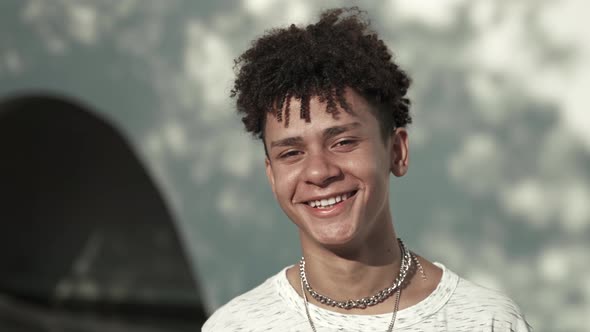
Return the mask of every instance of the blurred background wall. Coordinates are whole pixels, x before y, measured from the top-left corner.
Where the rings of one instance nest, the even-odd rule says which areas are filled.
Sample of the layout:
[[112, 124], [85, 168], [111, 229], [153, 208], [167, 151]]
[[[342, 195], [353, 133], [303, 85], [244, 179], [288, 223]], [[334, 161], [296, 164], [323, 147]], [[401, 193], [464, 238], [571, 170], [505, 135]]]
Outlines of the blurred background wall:
[[275, 204], [264, 175], [262, 146], [243, 131], [229, 96], [233, 75], [233, 60], [269, 27], [311, 23], [322, 8], [356, 4], [367, 10], [374, 26], [414, 81], [412, 89], [414, 124], [410, 127], [411, 165], [408, 176], [392, 180], [392, 203], [397, 230], [412, 249], [483, 285], [506, 291], [521, 307], [536, 331], [581, 331], [590, 324], [590, 257], [590, 120], [588, 94], [590, 87], [590, 23], [586, 17], [590, 3], [583, 0], [474, 0], [350, 1], [222, 0], [218, 1], [58, 0], [3, 0], [0, 4], [0, 99], [40, 92], [69, 98], [87, 104], [126, 136], [162, 192], [179, 229], [181, 240], [210, 312], [234, 296], [254, 286], [300, 256], [295, 228]]

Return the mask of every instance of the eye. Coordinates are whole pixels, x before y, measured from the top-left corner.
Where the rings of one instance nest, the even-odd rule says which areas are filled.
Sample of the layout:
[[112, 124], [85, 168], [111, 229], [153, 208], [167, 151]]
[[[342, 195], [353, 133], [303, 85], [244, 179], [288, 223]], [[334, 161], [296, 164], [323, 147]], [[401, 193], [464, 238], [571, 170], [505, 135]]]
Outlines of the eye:
[[296, 156], [302, 153], [301, 151], [297, 150], [289, 150], [287, 151], [282, 153], [277, 157], [280, 159], [285, 159]]
[[345, 139], [340, 141], [339, 141], [334, 145], [337, 146], [342, 146], [349, 145], [354, 143], [354, 141], [350, 139]]
[[345, 149], [354, 147], [355, 146], [358, 144], [358, 140], [349, 138], [345, 138], [347, 139], [342, 139], [336, 142], [335, 143], [333, 146], [335, 148]]

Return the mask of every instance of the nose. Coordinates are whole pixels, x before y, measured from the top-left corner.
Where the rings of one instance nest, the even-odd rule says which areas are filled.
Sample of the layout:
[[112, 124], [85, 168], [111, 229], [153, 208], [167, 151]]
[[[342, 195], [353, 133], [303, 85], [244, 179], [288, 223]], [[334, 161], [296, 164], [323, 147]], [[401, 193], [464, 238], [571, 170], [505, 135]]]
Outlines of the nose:
[[342, 177], [342, 172], [337, 163], [330, 159], [331, 158], [323, 153], [319, 152], [313, 154], [309, 154], [306, 159], [307, 162], [305, 166], [305, 179], [306, 183], [322, 187], [326, 187], [326, 186]]

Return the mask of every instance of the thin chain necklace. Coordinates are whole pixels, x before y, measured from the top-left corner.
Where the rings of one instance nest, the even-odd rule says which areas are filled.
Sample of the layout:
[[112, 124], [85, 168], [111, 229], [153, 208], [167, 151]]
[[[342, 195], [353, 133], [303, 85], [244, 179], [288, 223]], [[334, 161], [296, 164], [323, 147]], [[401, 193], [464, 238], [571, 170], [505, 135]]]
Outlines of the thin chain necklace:
[[[397, 313], [399, 309], [399, 305], [401, 294], [401, 288], [398, 288], [396, 292], [395, 302], [391, 320], [388, 326], [387, 332], [392, 332], [396, 318]], [[309, 308], [307, 296], [304, 289], [303, 282], [301, 282], [301, 289], [303, 294], [306, 314], [308, 321], [313, 332], [317, 332], [309, 311]]]
[[[397, 313], [399, 309], [399, 305], [401, 294], [401, 286], [407, 274], [407, 271], [413, 260], [417, 260], [413, 254], [406, 248], [402, 241], [398, 238], [399, 243], [403, 259], [400, 268], [400, 272], [393, 285], [390, 287], [377, 293], [377, 295], [393, 286], [396, 294], [394, 308], [391, 320], [388, 326], [387, 332], [393, 331]], [[303, 258], [300, 264], [300, 274], [301, 290], [303, 295], [306, 314], [310, 325], [313, 332], [317, 332], [309, 311], [309, 305], [306, 293], [306, 288], [312, 295], [311, 291], [317, 294], [308, 284], [305, 275], [305, 262]], [[338, 301], [331, 300], [330, 298], [323, 296], [322, 297], [331, 301], [330, 303], [338, 303]], [[350, 302], [348, 301], [357, 302], [353, 300], [344, 301], [345, 304]], [[356, 301], [361, 301], [368, 298], [364, 298]], [[331, 305], [341, 307], [336, 304], [329, 304]], [[365, 306], [362, 308], [366, 308], [366, 304]]]

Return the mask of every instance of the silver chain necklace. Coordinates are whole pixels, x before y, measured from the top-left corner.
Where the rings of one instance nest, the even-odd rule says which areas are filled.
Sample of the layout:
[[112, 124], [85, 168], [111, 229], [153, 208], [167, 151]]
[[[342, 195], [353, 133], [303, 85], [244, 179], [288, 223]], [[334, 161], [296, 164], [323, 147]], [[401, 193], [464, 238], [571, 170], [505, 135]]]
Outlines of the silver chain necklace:
[[303, 256], [299, 262], [300, 278], [305, 288], [314, 299], [323, 304], [344, 309], [358, 308], [363, 309], [369, 306], [373, 306], [382, 302], [393, 294], [396, 289], [400, 288], [414, 259], [412, 254], [405, 246], [402, 240], [398, 238], [398, 241], [402, 255], [402, 259], [399, 273], [392, 285], [378, 292], [372, 296], [354, 300], [337, 301], [316, 292], [308, 283], [305, 271], [305, 260]]
[[[400, 272], [393, 285], [379, 292], [375, 296], [368, 298], [370, 299], [393, 287], [392, 293], [394, 290], [396, 294], [394, 308], [391, 320], [388, 326], [387, 332], [393, 331], [397, 313], [399, 308], [399, 304], [401, 295], [401, 286], [404, 281], [410, 266], [413, 260], [418, 262], [416, 258], [405, 246], [399, 237], [398, 240], [403, 258], [400, 267]], [[356, 301], [351, 300], [340, 302], [321, 295], [311, 289], [307, 281], [305, 273], [305, 262], [303, 257], [300, 263], [300, 275], [301, 289], [304, 300], [304, 304], [307, 318], [313, 332], [317, 332], [309, 311], [309, 305], [305, 289], [313, 295], [312, 291], [323, 298], [331, 301], [330, 305], [340, 307], [337, 303], [355, 303], [360, 300], [362, 304], [365, 298]], [[383, 301], [386, 297], [377, 302], [378, 303]], [[366, 308], [367, 304], [363, 307], [358, 308]], [[387, 297], [392, 294], [390, 293]]]

